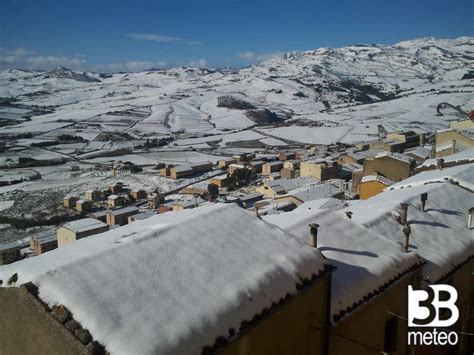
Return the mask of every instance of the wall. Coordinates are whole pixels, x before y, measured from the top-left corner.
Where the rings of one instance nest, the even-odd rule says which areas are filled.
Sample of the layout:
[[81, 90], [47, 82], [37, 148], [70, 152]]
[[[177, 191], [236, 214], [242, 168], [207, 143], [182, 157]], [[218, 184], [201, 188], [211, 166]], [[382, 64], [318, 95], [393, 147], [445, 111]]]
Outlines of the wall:
[[441, 147], [445, 147], [447, 148], [436, 153], [436, 157], [440, 157], [452, 154], [454, 153], [451, 145], [453, 140], [456, 140], [456, 151], [462, 150], [474, 147], [474, 140], [467, 137], [455, 131], [445, 131], [441, 132], [437, 132], [435, 136], [436, 146], [437, 151]]
[[372, 159], [368, 158], [364, 160], [363, 171], [363, 176], [371, 175], [375, 175], [379, 174], [388, 178], [395, 182], [397, 182], [410, 177], [410, 164], [406, 162], [387, 156], [379, 157], [380, 158]]
[[69, 244], [75, 241], [76, 241], [76, 233], [66, 228], [62, 227], [57, 230], [57, 235], [58, 247], [61, 247]]
[[360, 199], [364, 200], [376, 195], [386, 188], [387, 186], [377, 181], [372, 181], [368, 182], [360, 183], [359, 188], [359, 195]]
[[465, 120], [453, 121], [450, 122], [450, 128], [464, 130], [474, 130], [474, 120], [468, 119]]
[[[385, 325], [388, 320], [393, 317], [389, 312], [399, 315], [406, 318], [408, 307], [408, 285], [412, 284], [417, 285], [421, 273], [421, 269], [404, 277], [395, 283], [381, 294], [374, 298], [341, 321], [335, 325], [331, 331], [329, 351], [330, 355], [343, 355], [347, 354], [356, 355], [360, 355], [381, 354], [384, 347], [385, 329]], [[396, 351], [389, 354], [406, 355], [407, 351], [407, 336], [408, 330], [406, 321], [402, 319], [398, 319], [397, 328]]]
[[325, 324], [327, 300], [326, 293], [329, 284], [328, 275], [324, 275], [319, 282], [307, 289], [271, 314], [257, 323], [223, 350], [221, 354], [228, 355], [267, 354], [278, 355], [297, 354], [312, 355], [323, 354], [325, 338], [323, 329]]
[[81, 343], [61, 324], [51, 317], [41, 303], [23, 287], [18, 288], [14, 287], [10, 288], [0, 288], [0, 330], [0, 354], [11, 355], [16, 354], [29, 355], [38, 354], [59, 355], [68, 354], [72, 355], [79, 354], [89, 354], [85, 346]]

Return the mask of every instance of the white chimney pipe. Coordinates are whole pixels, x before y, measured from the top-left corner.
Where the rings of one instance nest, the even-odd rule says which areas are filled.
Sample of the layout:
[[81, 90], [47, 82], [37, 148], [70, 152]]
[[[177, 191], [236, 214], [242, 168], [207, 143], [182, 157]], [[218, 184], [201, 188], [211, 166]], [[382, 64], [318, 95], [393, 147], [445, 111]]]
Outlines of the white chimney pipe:
[[467, 228], [470, 229], [474, 229], [474, 207], [471, 207], [468, 211], [468, 219]]

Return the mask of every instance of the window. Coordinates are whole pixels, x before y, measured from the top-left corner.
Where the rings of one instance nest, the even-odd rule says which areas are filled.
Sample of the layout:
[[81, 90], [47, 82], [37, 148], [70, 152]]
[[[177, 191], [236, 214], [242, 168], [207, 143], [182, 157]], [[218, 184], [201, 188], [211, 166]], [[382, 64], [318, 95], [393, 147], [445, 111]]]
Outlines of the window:
[[396, 350], [397, 338], [398, 318], [394, 316], [394, 317], [390, 318], [385, 324], [384, 346], [384, 352], [389, 353], [395, 352]]

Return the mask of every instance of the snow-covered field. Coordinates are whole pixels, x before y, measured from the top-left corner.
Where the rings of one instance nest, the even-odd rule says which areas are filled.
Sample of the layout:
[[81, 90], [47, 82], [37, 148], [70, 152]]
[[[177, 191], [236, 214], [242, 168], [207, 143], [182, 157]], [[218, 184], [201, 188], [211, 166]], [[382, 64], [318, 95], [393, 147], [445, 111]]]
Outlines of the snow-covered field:
[[[270, 153], [280, 147], [300, 146], [305, 144], [326, 145], [338, 142], [347, 143], [363, 142], [378, 139], [380, 133], [407, 129], [423, 132], [449, 127], [449, 120], [457, 118], [456, 110], [444, 109], [443, 116], [438, 116], [436, 110], [438, 103], [447, 102], [465, 111], [474, 108], [474, 73], [473, 69], [474, 37], [461, 37], [456, 39], [425, 38], [402, 42], [392, 46], [380, 45], [356, 45], [339, 48], [326, 48], [277, 56], [257, 65], [232, 70], [187, 68], [102, 75], [91, 73], [74, 73], [62, 67], [49, 72], [9, 69], [0, 72], [0, 141], [7, 146], [0, 156], [0, 169], [31, 168], [40, 173], [43, 179], [0, 187], [0, 201], [8, 201], [9, 197], [1, 194], [17, 190], [32, 191], [55, 188], [66, 192], [96, 185], [104, 185], [117, 178], [88, 169], [98, 163], [130, 161], [145, 168], [144, 173], [119, 177], [131, 186], [165, 191], [176, 187], [176, 183], [146, 169], [156, 163], [179, 164], [206, 161], [216, 162], [220, 156], [261, 149], [261, 153]], [[72, 171], [72, 166], [78, 166], [80, 171]], [[224, 104], [222, 98], [230, 98]]]

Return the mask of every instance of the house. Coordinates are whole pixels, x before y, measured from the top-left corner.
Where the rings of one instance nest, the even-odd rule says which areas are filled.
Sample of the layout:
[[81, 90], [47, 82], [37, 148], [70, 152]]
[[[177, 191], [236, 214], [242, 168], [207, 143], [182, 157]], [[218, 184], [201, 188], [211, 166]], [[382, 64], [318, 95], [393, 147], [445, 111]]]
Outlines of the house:
[[0, 244], [0, 265], [4, 265], [12, 263], [18, 260], [20, 260], [21, 256], [21, 251], [20, 253], [21, 246], [15, 241], [16, 242], [12, 242]]
[[148, 194], [147, 200], [148, 208], [153, 209], [157, 209], [162, 202], [164, 201], [164, 197], [158, 193], [157, 194], [156, 192], [149, 195]]
[[271, 173], [278, 172], [283, 168], [283, 163], [280, 161], [275, 161], [273, 162], [269, 162], [262, 165], [262, 174], [265, 175], [270, 175]]
[[239, 164], [245, 164], [249, 162], [254, 159], [255, 159], [256, 156], [255, 153], [240, 153], [242, 154], [235, 155], [234, 158], [236, 159], [236, 163]]
[[101, 191], [93, 189], [92, 189], [85, 191], [85, 199], [88, 201], [92, 202], [96, 202], [101, 200], [101, 195], [102, 195]]
[[323, 181], [339, 177], [341, 169], [341, 166], [335, 160], [316, 159], [308, 161], [301, 162], [300, 167], [300, 177], [311, 177]]
[[[14, 285], [4, 281], [0, 290], [0, 330], [0, 342], [4, 353], [16, 353], [20, 348], [22, 353], [52, 354], [59, 351], [66, 354], [85, 353], [94, 346], [104, 353], [143, 354], [185, 354], [218, 353], [228, 355], [246, 354], [323, 354], [328, 344], [331, 267], [317, 250], [278, 228], [231, 204], [219, 205], [214, 204], [182, 212], [159, 214], [103, 234], [97, 238], [88, 238], [71, 246], [0, 269], [0, 280], [8, 280], [16, 273], [17, 279]], [[72, 333], [64, 324], [65, 318], [55, 317], [67, 311], [69, 318], [80, 322], [82, 332]], [[75, 334], [84, 339], [82, 344]], [[82, 336], [87, 329], [88, 338]], [[44, 303], [53, 308], [49, 310]]]
[[238, 199], [237, 202], [242, 208], [248, 209], [253, 207], [255, 202], [262, 200], [264, 196], [262, 194], [258, 193], [251, 193], [243, 196]]
[[420, 135], [416, 133], [413, 131], [400, 131], [402, 132], [397, 132], [389, 133], [386, 135], [386, 139], [390, 141], [397, 141], [403, 143], [404, 143], [404, 149], [416, 147], [420, 145]]
[[146, 192], [144, 190], [140, 189], [134, 189], [130, 191], [129, 195], [135, 200], [141, 200], [146, 198], [147, 196]]
[[280, 151], [278, 155], [278, 158], [280, 161], [295, 160], [297, 159], [297, 155], [296, 152], [286, 151]]
[[191, 164], [191, 166], [193, 170], [194, 173], [202, 173], [210, 171], [213, 169], [213, 165], [212, 162], [208, 161], [203, 161], [205, 162], [200, 162]]
[[354, 177], [353, 176], [354, 171], [362, 171], [363, 169], [363, 165], [356, 163], [346, 163], [341, 165], [341, 172], [340, 174], [341, 178], [345, 180], [349, 180]]
[[307, 185], [290, 190], [286, 193], [282, 195], [275, 197], [273, 201], [277, 203], [282, 203], [286, 202], [290, 203], [293, 207], [292, 209], [301, 205], [306, 202], [323, 199], [329, 198], [333, 198], [342, 199], [344, 196], [344, 190], [339, 187], [334, 183], [329, 181], [321, 184]]
[[300, 161], [295, 159], [291, 160], [287, 160], [283, 162], [283, 168], [288, 169], [296, 170], [299, 169], [300, 165]]
[[417, 164], [422, 163], [427, 159], [429, 159], [432, 155], [432, 151], [433, 151], [431, 147], [419, 146], [414, 148], [408, 149], [404, 151], [404, 155], [406, 155], [414, 159], [416, 159], [415, 160]]
[[76, 211], [77, 211], [81, 213], [85, 213], [91, 210], [92, 206], [92, 204], [90, 201], [84, 200], [81, 199], [76, 202], [76, 206], [75, 207]]
[[174, 165], [170, 165], [162, 167], [159, 170], [159, 175], [165, 177], [170, 177], [171, 173], [171, 169], [174, 168]]
[[287, 179], [293, 179], [299, 177], [299, 170], [297, 170], [289, 168], [283, 168], [280, 172], [281, 177]]
[[117, 194], [122, 192], [123, 190], [123, 183], [119, 182], [113, 184], [110, 184], [108, 187], [109, 192], [113, 194]]
[[226, 157], [217, 161], [217, 166], [220, 168], [225, 170], [231, 164], [233, 164], [237, 162], [237, 159], [233, 157]]
[[78, 197], [72, 196], [65, 196], [63, 200], [63, 203], [64, 207], [73, 209], [74, 208], [76, 207], [76, 203], [79, 199]]
[[373, 150], [382, 150], [390, 152], [394, 152], [401, 153], [405, 148], [405, 143], [395, 140], [387, 139], [383, 139], [379, 141], [370, 142], [370, 149]]
[[227, 176], [217, 176], [219, 177], [215, 177], [210, 180], [210, 184], [212, 184], [216, 185], [220, 188], [223, 188], [229, 186], [231, 183], [232, 185], [233, 180], [231, 177]]
[[191, 200], [177, 201], [176, 201], [171, 204], [171, 207], [172, 211], [182, 211], [186, 209], [191, 209], [197, 207], [201, 204], [207, 201], [199, 197], [197, 197]]
[[474, 148], [474, 130], [460, 130], [449, 129], [445, 130], [438, 130], [435, 135], [435, 157], [444, 157], [458, 152], [470, 148]]
[[253, 174], [258, 174], [262, 173], [262, 168], [265, 163], [264, 161], [260, 160], [252, 160], [249, 164], [248, 162], [248, 166]]
[[[459, 313], [459, 319], [450, 329], [458, 332], [458, 344], [456, 348], [437, 347], [437, 353], [446, 353], [469, 354], [472, 350], [472, 338], [468, 334], [473, 333], [472, 313], [467, 310], [472, 309], [474, 288], [472, 280], [474, 267], [474, 236], [469, 226], [469, 216], [472, 211], [472, 201], [474, 201], [474, 164], [467, 164], [440, 170], [426, 171], [394, 184], [378, 195], [346, 208], [341, 213], [351, 211], [351, 220], [373, 232], [399, 244], [405, 244], [408, 253], [415, 252], [427, 261], [422, 270], [421, 288], [425, 289], [431, 284], [448, 284], [456, 288], [458, 295], [456, 303]], [[427, 354], [428, 349], [423, 349]], [[370, 328], [376, 328], [375, 324]]]
[[52, 230], [48, 230], [43, 232], [37, 233], [30, 237], [30, 247], [34, 255], [38, 256], [46, 252], [56, 249], [58, 246], [57, 236], [56, 231]]
[[79, 220], [68, 222], [62, 225], [57, 231], [57, 241], [58, 247], [62, 247], [71, 243], [75, 241], [95, 234], [103, 233], [109, 229], [108, 225], [98, 220], [91, 218], [85, 218]]
[[471, 110], [468, 118], [450, 121], [450, 127], [451, 129], [462, 130], [469, 130], [474, 131], [474, 110]]
[[407, 178], [412, 175], [413, 170], [415, 167], [415, 160], [403, 154], [386, 152], [377, 154], [374, 158], [370, 157], [364, 160], [363, 169], [363, 176], [372, 175], [380, 175], [395, 182], [397, 182]]
[[108, 211], [106, 217], [107, 225], [111, 226], [115, 225], [119, 225], [122, 226], [128, 223], [128, 217], [139, 213], [139, 209], [135, 206], [130, 206], [122, 208], [121, 208]]
[[313, 178], [307, 177], [302, 177], [294, 179], [281, 179], [270, 181], [264, 182], [263, 184], [256, 188], [256, 192], [260, 193], [263, 195], [271, 197], [275, 197], [275, 196], [288, 193], [288, 191], [305, 186], [313, 186], [319, 184], [319, 181]]
[[153, 211], [146, 211], [144, 212], [140, 212], [140, 213], [128, 216], [128, 224], [141, 220], [143, 220], [153, 216], [157, 214]]
[[[414, 251], [402, 252], [398, 243], [388, 239], [366, 227], [353, 222], [343, 211], [319, 207], [261, 217], [266, 221], [276, 225], [300, 240], [314, 246], [321, 252], [328, 262], [337, 268], [332, 278], [330, 314], [331, 329], [327, 354], [374, 354], [382, 352], [401, 355], [409, 353], [407, 337], [408, 331], [407, 322], [393, 320], [396, 315], [407, 313], [408, 305], [407, 289], [409, 285], [418, 286], [423, 264], [422, 260]], [[395, 343], [396, 347], [391, 347]]]
[[193, 169], [191, 165], [179, 165], [181, 166], [176, 166], [171, 168], [170, 171], [170, 177], [173, 179], [177, 179], [193, 175], [194, 173]]
[[425, 160], [422, 164], [415, 168], [415, 174], [424, 171], [429, 170], [442, 169], [444, 168], [473, 163], [474, 161], [474, 148], [470, 148], [448, 156], [441, 158], [431, 159]]
[[127, 198], [128, 197], [124, 194], [112, 194], [114, 195], [110, 195], [107, 199], [107, 203], [109, 208], [114, 208], [122, 206], [128, 203]]
[[205, 194], [209, 192], [208, 191], [207, 187], [205, 188], [203, 187], [189, 186], [184, 188], [179, 191], [179, 194], [184, 195], [190, 195], [195, 196], [199, 195], [200, 196]]
[[93, 212], [88, 215], [90, 218], [93, 218], [103, 222], [106, 223], [106, 218], [107, 210], [98, 210]]
[[359, 186], [359, 195], [360, 199], [364, 200], [376, 195], [381, 192], [387, 187], [392, 185], [394, 182], [391, 180], [380, 175], [367, 175], [362, 177]]
[[363, 164], [364, 160], [368, 157], [373, 157], [379, 153], [383, 152], [383, 150], [358, 150], [354, 151], [351, 151], [341, 155], [338, 158], [338, 163], [342, 165], [345, 164]]

